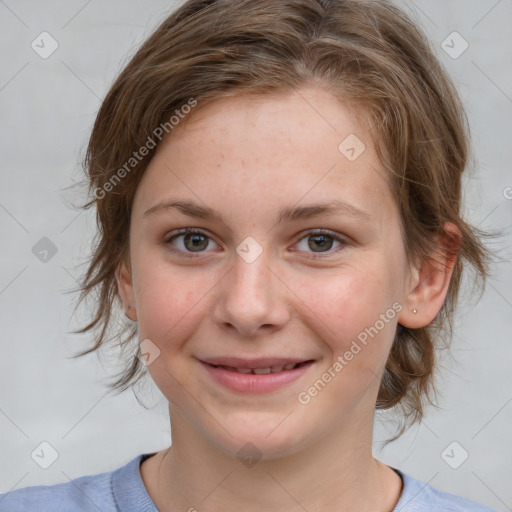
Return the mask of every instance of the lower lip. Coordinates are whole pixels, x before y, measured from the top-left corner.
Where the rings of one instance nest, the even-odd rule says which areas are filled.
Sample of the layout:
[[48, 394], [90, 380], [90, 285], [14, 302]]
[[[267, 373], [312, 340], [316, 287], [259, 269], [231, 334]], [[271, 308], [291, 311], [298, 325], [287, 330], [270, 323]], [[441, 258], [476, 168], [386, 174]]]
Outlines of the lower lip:
[[276, 373], [260, 374], [244, 374], [229, 370], [219, 367], [215, 367], [201, 361], [201, 363], [210, 375], [220, 384], [233, 391], [248, 393], [263, 393], [275, 390], [298, 379], [306, 373], [315, 362], [311, 361], [301, 366], [290, 370], [284, 370]]

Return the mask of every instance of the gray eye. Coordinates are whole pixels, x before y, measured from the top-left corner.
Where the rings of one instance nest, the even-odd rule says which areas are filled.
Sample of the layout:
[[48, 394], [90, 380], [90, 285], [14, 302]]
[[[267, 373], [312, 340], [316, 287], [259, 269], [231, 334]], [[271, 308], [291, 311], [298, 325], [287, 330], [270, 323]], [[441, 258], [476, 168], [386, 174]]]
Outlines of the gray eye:
[[[310, 235], [306, 238], [308, 238], [308, 247], [314, 251], [319, 252], [315, 250], [319, 248], [322, 249], [329, 250], [332, 248], [334, 239], [331, 236], [323, 234], [318, 234], [316, 235]], [[324, 252], [321, 249], [320, 252]]]
[[169, 246], [174, 246], [179, 252], [186, 253], [196, 253], [205, 252], [210, 242], [215, 246], [215, 242], [207, 235], [201, 231], [188, 230], [176, 234], [168, 239], [166, 242]]
[[184, 244], [186, 248], [192, 252], [199, 252], [207, 247], [209, 242], [209, 238], [204, 235], [193, 233], [182, 235], [179, 236], [184, 236]]

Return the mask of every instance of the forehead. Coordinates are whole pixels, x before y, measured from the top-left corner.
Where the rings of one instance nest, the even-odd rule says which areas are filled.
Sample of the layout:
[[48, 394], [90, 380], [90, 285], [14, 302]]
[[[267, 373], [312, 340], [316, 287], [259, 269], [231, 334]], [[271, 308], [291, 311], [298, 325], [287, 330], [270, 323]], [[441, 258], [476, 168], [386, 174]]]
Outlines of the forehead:
[[[345, 134], [357, 134], [361, 139], [367, 138], [366, 121], [366, 114], [361, 107], [342, 102], [326, 90], [316, 87], [310, 87], [296, 90], [276, 93], [258, 94], [240, 94], [235, 96], [218, 98], [201, 107], [200, 101], [196, 108], [184, 119], [168, 137], [168, 141], [164, 141], [162, 148], [171, 144], [176, 148], [196, 138], [205, 138], [205, 132], [210, 131], [208, 140], [214, 140], [217, 145], [229, 145], [231, 150], [237, 149], [232, 144], [234, 137], [240, 143], [251, 131], [258, 131], [259, 139], [253, 141], [255, 145], [260, 141], [264, 141], [269, 151], [275, 148], [279, 150], [278, 143], [282, 146], [286, 143], [297, 143], [306, 137], [311, 143], [307, 146], [312, 146], [318, 138], [325, 139], [327, 133], [330, 136], [325, 145], [334, 143], [334, 149], [337, 149], [337, 141]], [[279, 140], [274, 139], [279, 134]]]
[[393, 201], [385, 173], [377, 157], [364, 120], [364, 113], [356, 107], [342, 103], [330, 93], [320, 89], [311, 88], [285, 93], [266, 95], [242, 95], [218, 99], [203, 106], [199, 104], [161, 143], [139, 186], [136, 201], [144, 207], [169, 197], [197, 196], [209, 204], [247, 206], [261, 193], [267, 201], [294, 203], [299, 202], [317, 202], [337, 195], [372, 210], [393, 207]]

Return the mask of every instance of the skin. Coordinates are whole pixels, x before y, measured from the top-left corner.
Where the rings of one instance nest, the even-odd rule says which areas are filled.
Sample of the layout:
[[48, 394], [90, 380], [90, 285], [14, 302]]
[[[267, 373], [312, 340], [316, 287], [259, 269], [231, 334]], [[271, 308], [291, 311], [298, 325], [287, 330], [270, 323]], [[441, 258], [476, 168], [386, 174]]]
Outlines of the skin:
[[[399, 211], [367, 131], [354, 112], [323, 89], [309, 87], [293, 93], [223, 98], [193, 111], [159, 147], [137, 189], [132, 209], [129, 258], [119, 266], [117, 277], [120, 295], [127, 315], [138, 322], [140, 340], [149, 339], [160, 352], [147, 368], [169, 403], [173, 445], [141, 463], [141, 475], [149, 495], [161, 512], [196, 508], [202, 511], [323, 511], [327, 510], [392, 511], [399, 498], [403, 484], [398, 474], [372, 456], [372, 427], [379, 384], [398, 323], [408, 327], [421, 327], [431, 322], [445, 301], [454, 260], [429, 260], [418, 268], [408, 265], [400, 230]], [[250, 395], [227, 390], [213, 381], [196, 358], [221, 355], [245, 357], [286, 356], [317, 360], [313, 366], [296, 381], [268, 394]], [[306, 406], [298, 402], [297, 394], [308, 389], [367, 327], [374, 325], [397, 302], [403, 307]], [[276, 224], [280, 208], [330, 202], [339, 198], [370, 214], [369, 220], [352, 218], [344, 212]], [[219, 211], [226, 222], [189, 217], [175, 208], [143, 217], [143, 213], [158, 202], [173, 199], [189, 200]], [[337, 147], [350, 134], [355, 134], [367, 147], [355, 161], [349, 161]], [[256, 239], [262, 250], [260, 257], [248, 264], [235, 250], [248, 235]], [[184, 235], [168, 242], [178, 228], [198, 227], [206, 237], [200, 253]], [[249, 441], [258, 448], [261, 459], [250, 468], [240, 462], [236, 453]], [[312, 230], [326, 229], [343, 242], [327, 237], [328, 245], [322, 249]]]

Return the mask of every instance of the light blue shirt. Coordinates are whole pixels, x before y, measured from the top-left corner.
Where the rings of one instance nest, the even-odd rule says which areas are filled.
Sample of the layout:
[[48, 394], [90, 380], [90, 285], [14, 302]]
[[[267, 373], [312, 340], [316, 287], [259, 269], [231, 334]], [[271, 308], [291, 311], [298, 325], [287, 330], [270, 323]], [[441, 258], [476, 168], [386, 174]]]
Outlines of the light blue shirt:
[[[140, 462], [153, 454], [140, 454], [124, 466], [112, 471], [94, 475], [83, 476], [68, 482], [52, 485], [27, 487], [0, 494], [0, 512], [92, 512], [159, 512], [147, 492], [140, 473]], [[401, 477], [404, 484], [401, 497], [392, 512], [497, 512], [470, 500], [437, 490], [428, 484], [416, 480], [398, 470], [393, 468]]]

